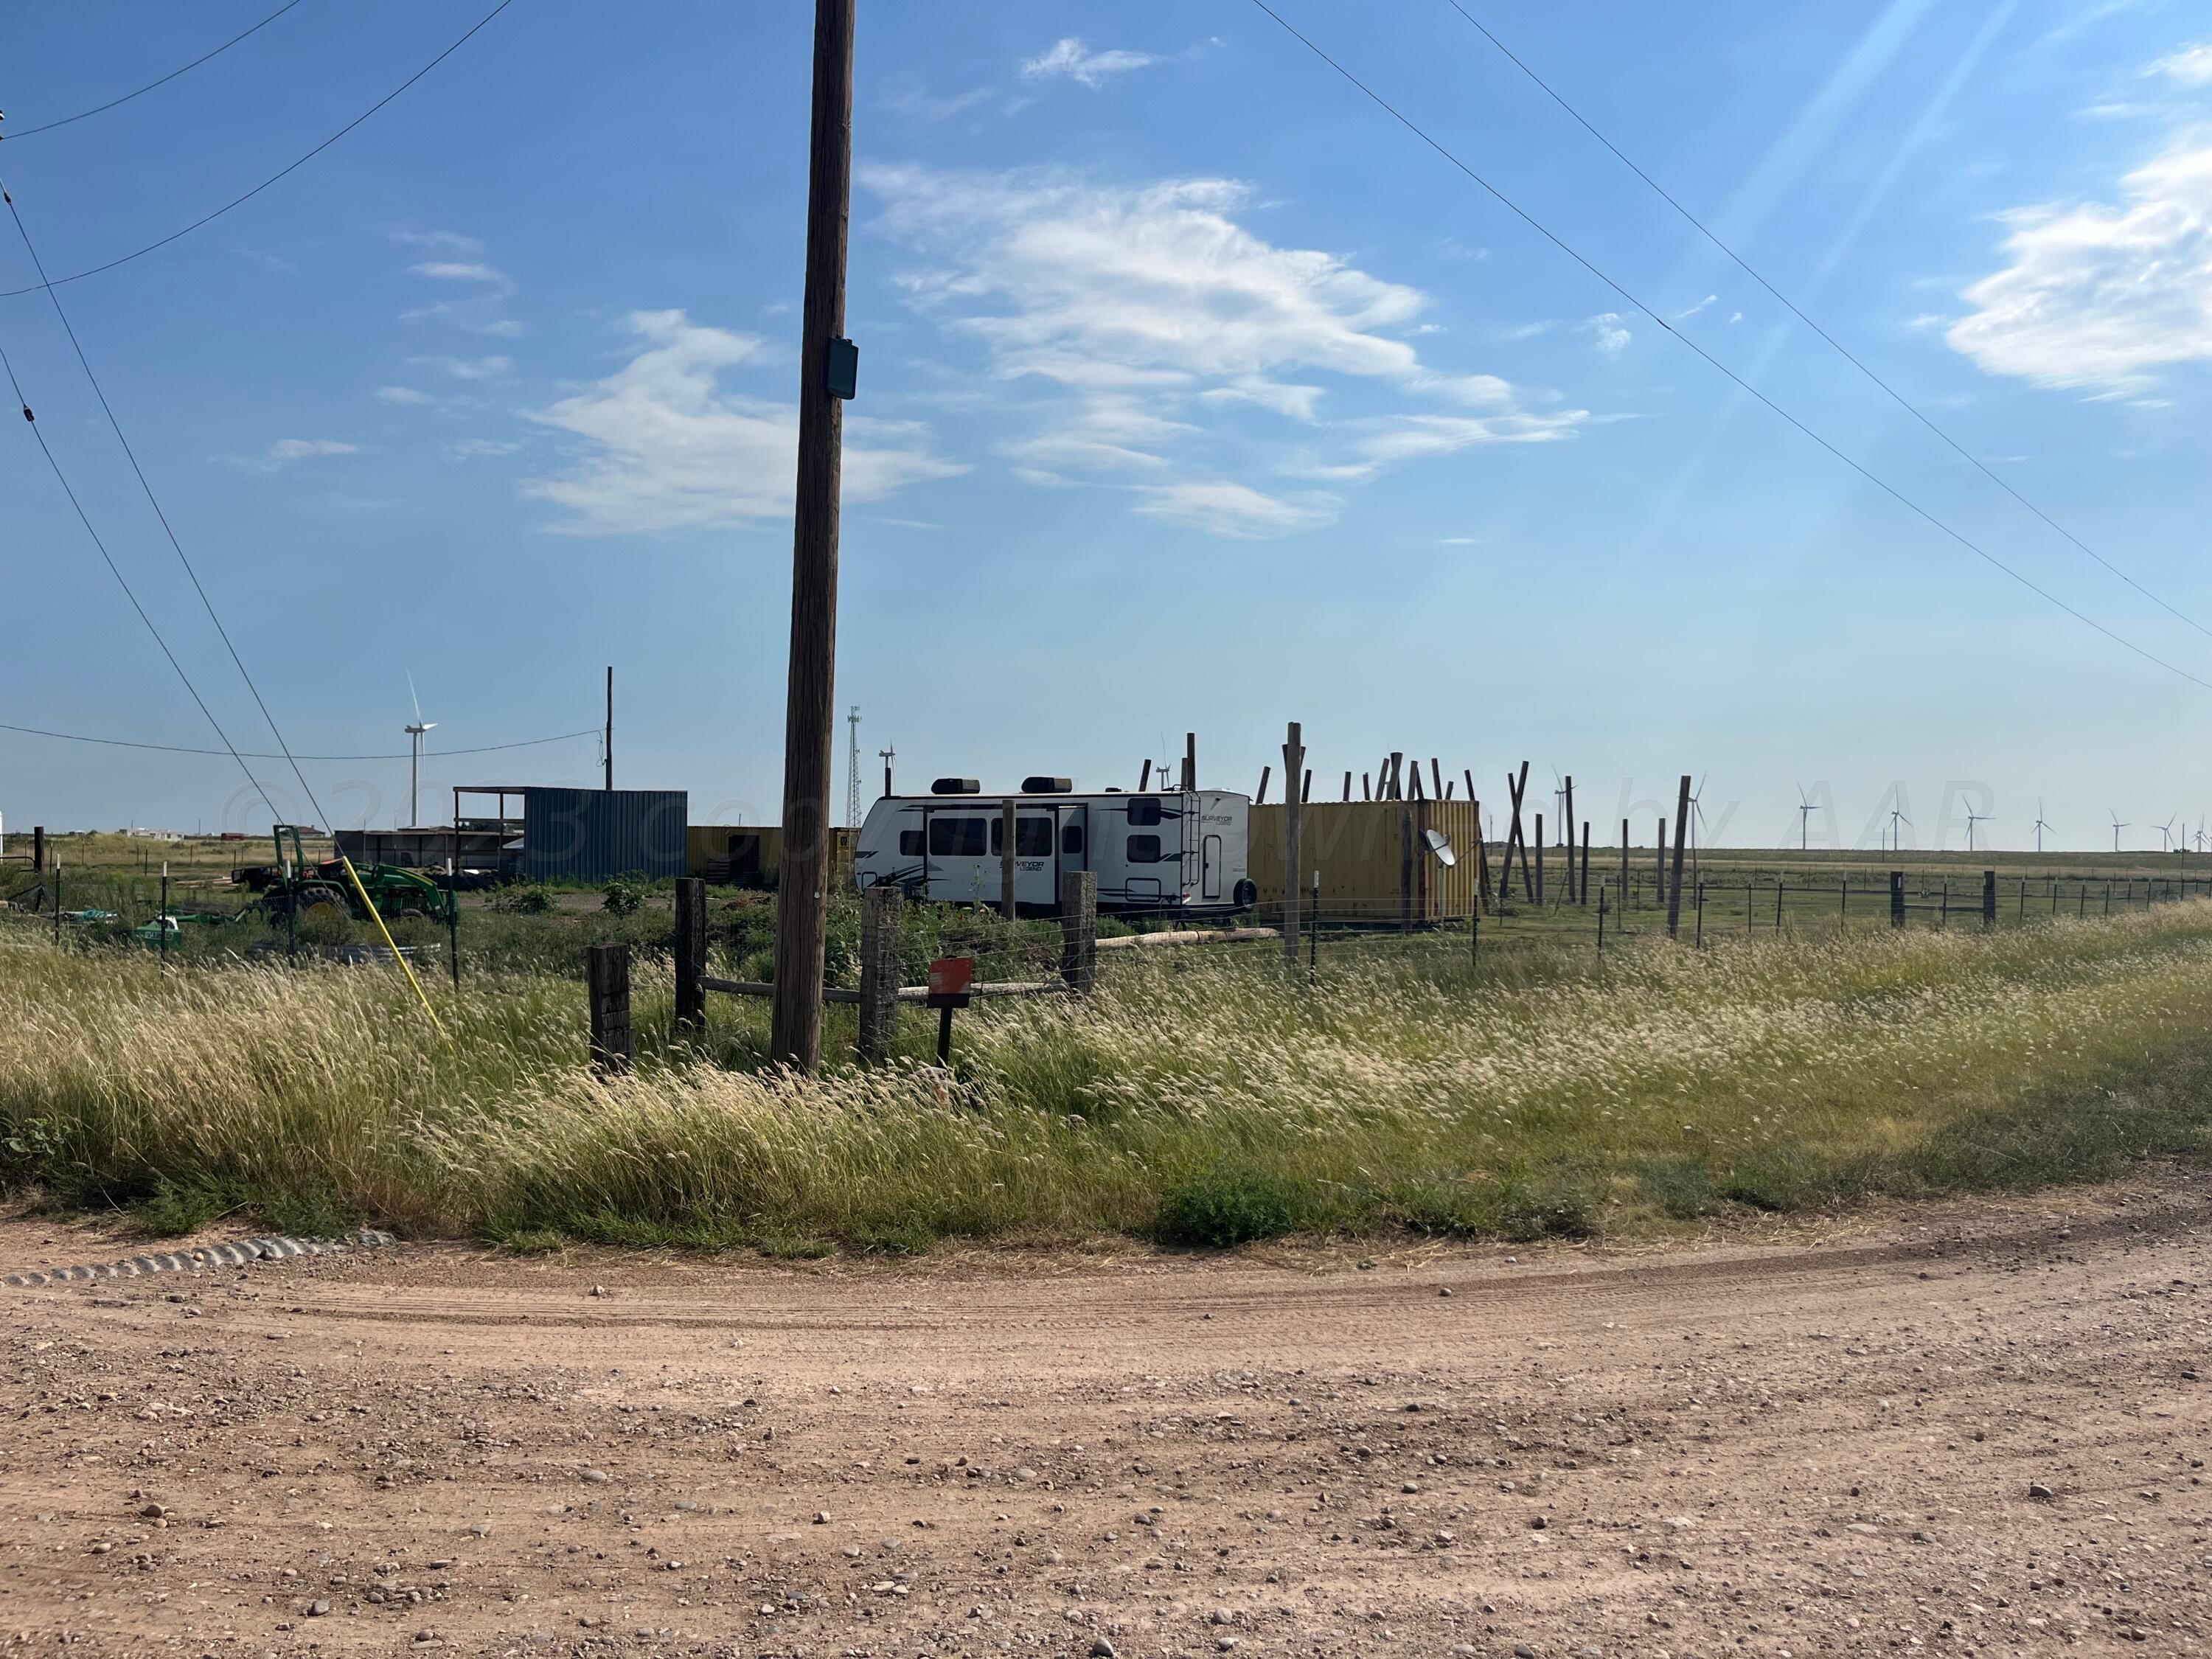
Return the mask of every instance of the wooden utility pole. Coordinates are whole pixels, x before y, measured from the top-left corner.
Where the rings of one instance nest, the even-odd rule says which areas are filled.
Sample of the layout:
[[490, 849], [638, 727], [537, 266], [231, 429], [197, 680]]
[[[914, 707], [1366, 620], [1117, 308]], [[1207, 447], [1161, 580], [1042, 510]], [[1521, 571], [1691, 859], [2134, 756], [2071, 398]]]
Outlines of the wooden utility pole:
[[1630, 890], [1630, 820], [1625, 817], [1621, 823], [1621, 870], [1619, 891], [1620, 902], [1625, 903]]
[[1015, 799], [1010, 796], [1003, 802], [1001, 835], [1002, 918], [1010, 922], [1016, 919], [1017, 863], [1017, 809]]
[[606, 667], [605, 694], [605, 714], [604, 732], [604, 789], [611, 793], [613, 788], [612, 746], [613, 713], [613, 668], [611, 665]]
[[1668, 932], [1671, 939], [1677, 933], [1680, 905], [1685, 845], [1692, 779], [1688, 774], [1680, 777], [1674, 831], [1671, 876], [1668, 886]]
[[855, 0], [816, 0], [811, 112], [791, 620], [771, 1059], [811, 1073], [820, 1063], [828, 891], [831, 860], [830, 812], [835, 717], [833, 701], [842, 459], [842, 402], [831, 386], [832, 367], [848, 370], [850, 347], [843, 337], [849, 208]]
[[1198, 787], [1196, 768], [1194, 732], [1187, 732], [1185, 757], [1183, 762], [1181, 787], [1184, 792], [1195, 791]]
[[[1282, 935], [1285, 969], [1294, 973], [1299, 963], [1301, 924], [1300, 906], [1303, 866], [1301, 793], [1291, 791], [1285, 802], [1285, 885]], [[1304, 769], [1304, 754], [1300, 722], [1289, 722], [1283, 752], [1286, 779], [1298, 777]]]

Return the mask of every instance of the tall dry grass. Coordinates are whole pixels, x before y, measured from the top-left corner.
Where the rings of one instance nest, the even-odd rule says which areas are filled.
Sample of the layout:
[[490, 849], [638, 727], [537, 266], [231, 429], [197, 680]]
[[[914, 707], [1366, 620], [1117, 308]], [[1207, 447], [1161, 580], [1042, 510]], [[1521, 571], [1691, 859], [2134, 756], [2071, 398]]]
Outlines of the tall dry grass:
[[[2212, 902], [2194, 902], [2101, 923], [1729, 944], [1701, 953], [1649, 945], [1611, 958], [1478, 981], [1442, 952], [1366, 953], [1309, 992], [1253, 957], [1124, 961], [1096, 996], [971, 1011], [955, 1077], [913, 1061], [809, 1079], [725, 1062], [750, 1050], [750, 1032], [725, 1030], [708, 1056], [653, 1042], [636, 1075], [605, 1083], [586, 1068], [580, 991], [567, 981], [518, 976], [432, 991], [452, 1039], [434, 1036], [403, 982], [378, 969], [193, 967], [164, 975], [150, 959], [0, 947], [0, 1139], [13, 1171], [75, 1202], [143, 1202], [186, 1220], [232, 1203], [311, 1218], [368, 1218], [424, 1232], [802, 1246], [815, 1239], [908, 1249], [946, 1235], [1066, 1237], [1157, 1229], [1223, 1242], [1284, 1230], [1389, 1226], [1516, 1236], [1693, 1217], [1732, 1202], [1786, 1209], [1881, 1192], [2040, 1182], [2106, 1173], [2132, 1157], [2200, 1151], [2212, 1010]], [[641, 1024], [655, 1030], [668, 987], [641, 975]], [[757, 1013], [719, 1005], [716, 1018], [741, 1025]]]

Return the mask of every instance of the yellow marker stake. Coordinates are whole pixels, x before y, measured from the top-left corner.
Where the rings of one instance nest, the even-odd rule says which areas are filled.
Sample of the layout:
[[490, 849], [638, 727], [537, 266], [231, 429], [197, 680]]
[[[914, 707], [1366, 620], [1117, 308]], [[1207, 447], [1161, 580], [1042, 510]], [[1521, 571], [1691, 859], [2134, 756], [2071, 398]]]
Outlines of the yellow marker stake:
[[447, 1035], [410, 966], [396, 945], [349, 858], [341, 853], [339, 859], [369, 915], [430, 1018], [442, 1037]]

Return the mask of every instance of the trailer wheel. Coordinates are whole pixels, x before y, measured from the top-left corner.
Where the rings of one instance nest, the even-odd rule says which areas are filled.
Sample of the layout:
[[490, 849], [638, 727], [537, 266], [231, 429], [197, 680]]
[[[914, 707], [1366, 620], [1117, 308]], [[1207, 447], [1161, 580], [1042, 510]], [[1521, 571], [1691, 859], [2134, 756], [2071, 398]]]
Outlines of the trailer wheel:
[[1232, 891], [1232, 898], [1237, 908], [1242, 911], [1249, 911], [1256, 906], [1258, 900], [1258, 890], [1254, 882], [1248, 878], [1238, 880]]

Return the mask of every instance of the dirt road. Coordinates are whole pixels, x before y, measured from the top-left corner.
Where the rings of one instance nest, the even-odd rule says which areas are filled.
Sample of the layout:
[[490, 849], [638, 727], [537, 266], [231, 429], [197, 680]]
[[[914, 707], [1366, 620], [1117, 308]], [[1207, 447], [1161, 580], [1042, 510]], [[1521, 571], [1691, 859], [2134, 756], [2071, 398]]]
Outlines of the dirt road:
[[[2175, 1177], [2029, 1204], [1899, 1212], [1812, 1244], [1739, 1240], [1661, 1254], [1484, 1249], [1238, 1260], [976, 1256], [911, 1267], [716, 1263], [597, 1255], [526, 1262], [441, 1247], [0, 1294], [0, 1648], [138, 1654], [1285, 1655], [1660, 1655], [2198, 1650], [2208, 1637], [2207, 1323], [2212, 1191]], [[0, 1221], [0, 1270], [122, 1255], [47, 1222]]]

